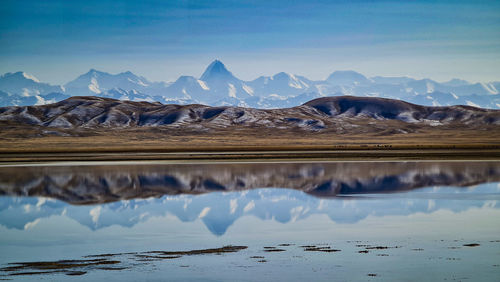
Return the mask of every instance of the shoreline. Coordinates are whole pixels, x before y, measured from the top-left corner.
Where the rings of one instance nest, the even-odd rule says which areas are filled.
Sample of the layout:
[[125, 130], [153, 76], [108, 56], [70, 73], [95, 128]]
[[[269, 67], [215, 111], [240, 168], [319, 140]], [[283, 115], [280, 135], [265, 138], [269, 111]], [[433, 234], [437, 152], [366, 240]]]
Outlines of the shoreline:
[[366, 150], [360, 149], [338, 150], [264, 150], [238, 151], [234, 150], [216, 151], [204, 151], [200, 150], [194, 151], [131, 151], [101, 152], [97, 151], [79, 152], [0, 152], [0, 164], [13, 163], [57, 162], [86, 161], [93, 162], [112, 161], [170, 161], [187, 162], [191, 161], [208, 162], [263, 162], [276, 161], [281, 162], [312, 161], [316, 162], [321, 161], [408, 161], [435, 160], [455, 161], [466, 160], [500, 160], [500, 148], [488, 149], [479, 148], [447, 149], [430, 148], [424, 149], [415, 148], [411, 149], [376, 149]]
[[205, 165], [209, 164], [222, 165], [235, 165], [268, 164], [324, 164], [347, 163], [407, 163], [489, 163], [487, 162], [495, 163], [500, 162], [500, 158], [495, 159], [418, 159], [396, 159], [392, 160], [380, 159], [351, 160], [337, 159], [326, 159], [322, 160], [306, 159], [290, 159], [272, 160], [268, 159], [256, 160], [133, 160], [111, 161], [45, 161], [23, 162], [0, 162], [0, 168], [31, 167], [48, 167], [71, 166], [129, 166], [133, 165], [137, 166], [148, 165]]

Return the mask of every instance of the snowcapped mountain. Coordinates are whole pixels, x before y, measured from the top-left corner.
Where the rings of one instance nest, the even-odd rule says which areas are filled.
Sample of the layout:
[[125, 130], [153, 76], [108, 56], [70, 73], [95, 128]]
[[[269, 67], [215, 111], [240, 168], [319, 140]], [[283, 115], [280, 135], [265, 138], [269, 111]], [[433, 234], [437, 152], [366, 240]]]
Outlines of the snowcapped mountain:
[[12, 94], [0, 91], [0, 106], [19, 106], [42, 105], [54, 103], [69, 98], [70, 96], [60, 93], [55, 92], [43, 95], [28, 96], [24, 96]]
[[[487, 108], [499, 108], [500, 102], [496, 83], [480, 83], [472, 84], [465, 81], [456, 79], [445, 83], [440, 83], [430, 79], [417, 80], [409, 77], [378, 77], [369, 78], [359, 73], [352, 71], [334, 71], [325, 81], [313, 81], [301, 76], [286, 73], [282, 72], [272, 76], [263, 76], [251, 81], [243, 81], [234, 76], [221, 61], [215, 60], [207, 68], [199, 79], [191, 76], [183, 76], [168, 87], [166, 96], [176, 99], [190, 99], [200, 103], [214, 106], [219, 105], [233, 105], [266, 108], [293, 107], [312, 99], [327, 96], [333, 96], [348, 95], [399, 99], [430, 106], [469, 105], [474, 105]], [[484, 95], [493, 95], [488, 97]]]
[[208, 66], [200, 78], [200, 80], [208, 82], [213, 82], [224, 81], [231, 82], [240, 81], [229, 71], [228, 71], [224, 64], [220, 61], [219, 60], [215, 60]]
[[354, 71], [335, 71], [328, 77], [326, 81], [330, 84], [332, 85], [343, 86], [351, 86], [364, 85], [372, 83], [373, 81], [367, 78], [363, 75]]
[[278, 96], [285, 97], [298, 95], [303, 93], [310, 88], [313, 83], [305, 77], [297, 76], [285, 72], [281, 72], [273, 76], [262, 76], [248, 83], [248, 87], [249, 85], [252, 89], [254, 94], [261, 97], [268, 97], [273, 95]]
[[[244, 100], [252, 96], [253, 96], [253, 90], [248, 87], [245, 83], [234, 76], [225, 66], [221, 61], [216, 60], [210, 64], [200, 78], [198, 82], [203, 89], [210, 91], [210, 96], [205, 95], [203, 101], [207, 101], [207, 96], [209, 97], [208, 100], [219, 99], [223, 102], [228, 102], [232, 100]], [[202, 87], [203, 83], [207, 87]], [[229, 104], [234, 104], [230, 102]]]
[[24, 96], [24, 97], [40, 95], [47, 94], [53, 92], [64, 92], [64, 88], [61, 86], [55, 86], [45, 83], [40, 82], [38, 79], [31, 75], [24, 72], [17, 72], [13, 73], [7, 73], [0, 76], [0, 90], [7, 93], [19, 96]]
[[173, 98], [190, 99], [194, 99], [199, 101], [208, 100], [209, 98], [209, 92], [210, 88], [208, 87], [204, 81], [199, 80], [194, 77], [190, 76], [181, 76], [173, 83], [170, 86], [167, 90], [167, 97]]
[[[70, 96], [96, 96], [135, 101], [155, 101], [180, 104], [196, 103], [214, 106], [237, 106], [263, 108], [293, 107], [315, 98], [346, 95], [366, 97], [378, 97], [398, 99], [428, 106], [470, 105], [486, 108], [500, 108], [500, 82], [480, 83], [470, 83], [464, 80], [456, 79], [441, 83], [430, 79], [415, 79], [407, 77], [387, 77], [377, 76], [369, 78], [355, 71], [336, 71], [330, 74], [326, 80], [314, 81], [302, 76], [281, 72], [272, 76], [263, 76], [251, 81], [240, 80], [219, 60], [214, 60], [206, 69], [199, 78], [192, 76], [181, 76], [174, 82], [152, 82], [129, 71], [116, 74], [112, 74], [92, 69], [64, 86], [55, 86], [40, 82], [34, 77], [22, 72], [3, 74], [0, 79], [0, 106], [25, 105], [41, 104], [60, 101]], [[52, 93], [51, 97], [44, 96]]]
[[170, 104], [176, 104], [180, 105], [193, 104], [197, 102], [187, 97], [170, 97], [149, 95], [144, 93], [139, 92], [135, 89], [131, 90], [126, 90], [119, 88], [114, 88], [93, 96], [108, 98], [110, 98], [127, 101], [134, 101], [139, 102], [143, 101], [150, 102], [158, 102]]
[[412, 81], [406, 84], [409, 88], [410, 87], [415, 94], [431, 93], [435, 91], [452, 93], [461, 96], [474, 94], [481, 95], [492, 95], [499, 94], [498, 90], [495, 87], [492, 83], [461, 84], [454, 86], [447, 83], [439, 83], [435, 81], [428, 79], [418, 80]]
[[181, 76], [167, 88], [164, 96], [168, 99], [177, 99], [192, 100], [202, 104], [211, 105], [228, 105], [249, 106], [245, 101], [253, 96], [253, 90], [244, 82], [235, 77], [225, 66], [221, 61], [215, 60], [209, 65], [199, 79], [192, 76]]
[[70, 95], [84, 96], [100, 94], [108, 90], [115, 88], [126, 90], [133, 90], [141, 92], [147, 92], [151, 95], [160, 95], [164, 91], [168, 84], [164, 83], [156, 83], [148, 81], [146, 78], [136, 75], [129, 71], [121, 73], [115, 75], [91, 69], [91, 70], [65, 85], [67, 92], [72, 94]]

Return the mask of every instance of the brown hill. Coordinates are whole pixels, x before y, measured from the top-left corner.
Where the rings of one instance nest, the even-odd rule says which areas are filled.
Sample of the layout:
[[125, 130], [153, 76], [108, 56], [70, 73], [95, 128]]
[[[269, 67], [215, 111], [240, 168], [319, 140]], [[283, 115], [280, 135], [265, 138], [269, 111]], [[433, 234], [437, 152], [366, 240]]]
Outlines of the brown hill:
[[95, 97], [73, 97], [57, 103], [39, 106], [11, 107], [0, 108], [0, 120], [22, 124], [35, 125], [55, 128], [100, 127], [186, 126], [194, 127], [205, 126], [209, 127], [228, 126], [275, 127], [301, 128], [311, 130], [322, 130], [330, 127], [338, 122], [348, 122], [353, 119], [394, 120], [410, 123], [421, 124], [436, 126], [458, 123], [464, 125], [480, 126], [489, 125], [500, 125], [500, 110], [487, 110], [468, 106], [428, 107], [416, 105], [397, 100], [379, 98], [343, 96], [341, 97], [328, 97], [316, 99], [297, 107], [292, 108], [267, 110], [236, 107], [212, 107], [201, 105], [165, 105], [158, 103], [122, 101], [107, 98]]
[[[427, 107], [390, 99], [363, 97], [341, 96], [316, 99], [297, 107], [267, 110], [237, 107], [212, 107], [201, 105], [165, 105], [158, 103], [123, 101], [97, 97], [73, 97], [57, 103], [42, 106], [10, 107], [0, 108], [0, 152], [43, 151], [105, 151], [114, 150], [129, 151], [177, 149], [187, 151], [220, 148], [256, 149], [315, 148], [339, 149], [343, 146], [454, 146], [500, 146], [500, 110], [489, 110], [467, 106]], [[75, 135], [81, 138], [68, 138]]]

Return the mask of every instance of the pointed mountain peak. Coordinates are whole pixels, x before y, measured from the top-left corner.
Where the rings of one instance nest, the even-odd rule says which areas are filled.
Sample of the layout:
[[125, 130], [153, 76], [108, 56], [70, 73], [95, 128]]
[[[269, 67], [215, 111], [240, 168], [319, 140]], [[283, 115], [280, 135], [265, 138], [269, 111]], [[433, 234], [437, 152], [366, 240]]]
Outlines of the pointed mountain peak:
[[180, 76], [174, 83], [174, 84], [179, 83], [192, 82], [196, 81], [196, 78], [192, 76], [182, 75], [184, 76]]
[[123, 76], [128, 77], [139, 78], [141, 77], [137, 75], [130, 71], [124, 71], [126, 72], [122, 72], [115, 75], [116, 76]]
[[91, 68], [88, 72], [82, 75], [82, 76], [91, 75], [93, 76], [98, 75], [104, 75], [108, 74], [108, 73], [94, 69], [95, 68]]
[[98, 73], [98, 71], [92, 68], [93, 69], [91, 69], [87, 72], [79, 76], [77, 79], [93, 77], [94, 76]]
[[290, 74], [285, 72], [280, 72], [278, 73], [274, 75], [273, 74], [273, 78], [290, 78], [294, 76]]
[[200, 78], [200, 80], [207, 81], [215, 79], [235, 79], [235, 78], [231, 72], [227, 70], [225, 66], [220, 60], [216, 59], [207, 67], [205, 71]]

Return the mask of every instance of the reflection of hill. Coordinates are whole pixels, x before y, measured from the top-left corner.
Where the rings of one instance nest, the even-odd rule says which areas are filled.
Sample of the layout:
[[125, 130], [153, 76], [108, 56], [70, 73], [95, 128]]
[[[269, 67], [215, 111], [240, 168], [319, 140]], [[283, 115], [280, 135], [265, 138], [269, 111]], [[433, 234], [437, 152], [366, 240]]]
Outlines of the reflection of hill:
[[240, 191], [258, 188], [277, 187], [296, 189], [317, 197], [332, 197], [344, 195], [367, 193], [390, 193], [410, 190], [422, 187], [435, 186], [467, 186], [483, 183], [500, 181], [500, 162], [348, 162], [344, 163], [300, 163], [212, 164], [124, 165], [112, 166], [64, 166], [6, 167], [0, 168], [0, 195], [19, 196], [32, 196], [54, 198], [73, 204], [95, 204], [130, 199], [157, 197], [165, 195], [190, 194], [200, 194], [218, 191]]

